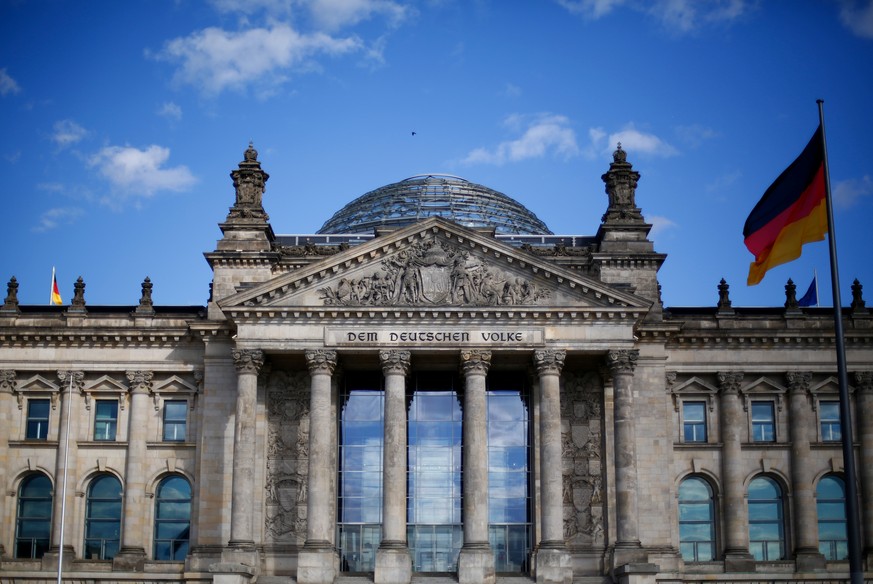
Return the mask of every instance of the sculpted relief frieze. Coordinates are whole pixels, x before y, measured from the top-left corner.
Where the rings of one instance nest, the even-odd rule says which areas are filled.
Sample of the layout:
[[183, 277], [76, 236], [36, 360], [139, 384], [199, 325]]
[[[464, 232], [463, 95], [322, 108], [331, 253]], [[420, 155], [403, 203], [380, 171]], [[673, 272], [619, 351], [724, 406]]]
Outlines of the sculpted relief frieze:
[[447, 305], [456, 306], [537, 305], [550, 298], [551, 291], [526, 278], [488, 265], [481, 259], [456, 246], [433, 238], [413, 245], [395, 255], [381, 261], [373, 272], [356, 278], [342, 278], [337, 284], [318, 289], [324, 304], [330, 306], [396, 306]]

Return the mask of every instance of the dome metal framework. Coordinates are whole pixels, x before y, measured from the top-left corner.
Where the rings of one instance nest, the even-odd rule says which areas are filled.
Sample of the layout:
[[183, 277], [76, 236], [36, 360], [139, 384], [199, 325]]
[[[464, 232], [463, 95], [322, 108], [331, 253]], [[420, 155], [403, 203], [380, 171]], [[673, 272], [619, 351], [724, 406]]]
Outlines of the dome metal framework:
[[428, 174], [415, 176], [373, 190], [353, 200], [332, 216], [319, 230], [318, 234], [344, 234], [372, 232], [376, 228], [393, 228], [406, 226], [427, 218], [436, 216], [445, 218], [467, 227], [495, 228], [497, 234], [515, 234], [552, 235], [551, 231], [536, 215], [515, 200], [502, 193], [456, 176], [439, 174]]

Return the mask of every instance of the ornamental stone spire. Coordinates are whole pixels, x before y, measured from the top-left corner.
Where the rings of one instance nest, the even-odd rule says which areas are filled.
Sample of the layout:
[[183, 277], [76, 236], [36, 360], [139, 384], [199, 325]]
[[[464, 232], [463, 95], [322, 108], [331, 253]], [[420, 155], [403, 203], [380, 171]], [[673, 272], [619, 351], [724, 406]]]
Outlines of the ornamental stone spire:
[[601, 176], [605, 184], [609, 202], [608, 208], [602, 219], [602, 223], [639, 224], [645, 223], [640, 209], [635, 204], [635, 190], [641, 173], [632, 170], [632, 164], [627, 162], [627, 154], [618, 142], [617, 148], [613, 154], [613, 161], [610, 165], [609, 171]]
[[231, 207], [227, 219], [228, 223], [238, 219], [259, 220], [266, 222], [269, 218], [262, 206], [262, 200], [266, 182], [269, 178], [268, 174], [261, 169], [261, 165], [257, 158], [258, 154], [251, 141], [244, 155], [244, 160], [238, 164], [238, 168], [230, 173], [236, 193], [235, 204]]

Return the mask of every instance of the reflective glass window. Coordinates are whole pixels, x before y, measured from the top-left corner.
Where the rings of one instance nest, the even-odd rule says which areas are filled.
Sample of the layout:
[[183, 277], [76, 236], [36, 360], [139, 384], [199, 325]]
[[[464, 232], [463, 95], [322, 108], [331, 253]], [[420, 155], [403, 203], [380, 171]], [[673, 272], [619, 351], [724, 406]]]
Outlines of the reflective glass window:
[[14, 558], [41, 558], [49, 548], [50, 540], [52, 505], [52, 485], [49, 478], [41, 474], [34, 474], [24, 479], [19, 487]]
[[839, 401], [823, 401], [819, 403], [819, 410], [821, 434], [822, 441], [841, 441], [841, 419], [839, 405]]
[[816, 490], [816, 498], [818, 521], [819, 543], [819, 551], [829, 560], [843, 560], [848, 558], [847, 521], [845, 502], [845, 484], [841, 478], [833, 475], [827, 475], [820, 480]]
[[752, 442], [774, 442], [776, 438], [774, 405], [772, 401], [756, 401], [752, 403]]
[[154, 534], [154, 560], [181, 561], [188, 555], [190, 533], [191, 499], [191, 487], [189, 482], [183, 477], [175, 475], [164, 478], [160, 483], [156, 491], [155, 525]]
[[184, 442], [186, 438], [187, 412], [187, 401], [167, 401], [164, 403], [163, 424], [163, 441], [180, 441]]
[[750, 551], [757, 561], [763, 561], [785, 559], [785, 542], [783, 512], [783, 501], [782, 490], [776, 482], [768, 477], [757, 477], [750, 483], [748, 491], [748, 502], [750, 545]]
[[690, 401], [682, 403], [683, 427], [683, 432], [684, 442], [707, 442], [706, 413], [705, 402]]
[[711, 561], [715, 559], [715, 521], [714, 506], [712, 490], [708, 482], [702, 478], [692, 476], [682, 481], [679, 487], [679, 523], [680, 549], [683, 559], [696, 562]]
[[46, 399], [29, 399], [27, 406], [26, 439], [33, 440], [46, 440], [48, 432], [50, 405], [50, 400]]
[[94, 441], [114, 441], [116, 437], [116, 433], [118, 412], [118, 400], [97, 400], [95, 406], [95, 414], [94, 437]]
[[121, 482], [112, 475], [102, 475], [92, 480], [87, 493], [85, 529], [84, 554], [85, 559], [96, 559], [105, 560], [112, 559], [119, 550], [122, 506]]

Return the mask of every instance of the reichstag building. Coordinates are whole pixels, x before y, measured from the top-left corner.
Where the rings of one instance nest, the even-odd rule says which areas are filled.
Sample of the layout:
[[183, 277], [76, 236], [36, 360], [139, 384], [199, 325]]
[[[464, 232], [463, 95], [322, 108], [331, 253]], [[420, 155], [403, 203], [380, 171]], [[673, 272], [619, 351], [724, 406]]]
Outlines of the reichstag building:
[[[657, 273], [667, 258], [655, 246], [636, 194], [639, 176], [619, 145], [606, 172], [601, 224], [594, 235], [558, 235], [511, 197], [451, 175], [417, 176], [376, 189], [347, 204], [310, 235], [277, 235], [266, 212], [268, 176], [250, 145], [227, 186], [230, 207], [215, 248], [203, 254], [214, 272], [207, 306], [155, 306], [148, 278], [137, 305], [91, 306], [80, 277], [69, 306], [21, 306], [12, 277], [0, 314], [0, 583], [43, 584], [56, 580], [88, 584], [139, 583], [291, 584], [448, 582], [572, 584], [821, 583], [848, 579], [846, 495], [832, 314], [827, 308], [801, 308], [789, 281], [784, 305], [761, 308], [732, 307], [728, 283], [713, 283], [713, 297], [700, 307], [664, 307]], [[873, 570], [873, 317], [856, 281], [844, 317], [866, 576]]]

